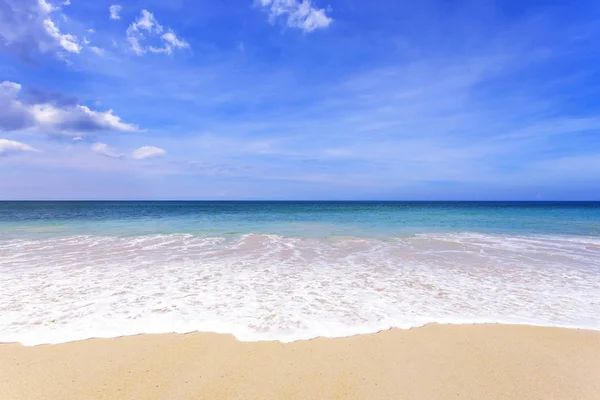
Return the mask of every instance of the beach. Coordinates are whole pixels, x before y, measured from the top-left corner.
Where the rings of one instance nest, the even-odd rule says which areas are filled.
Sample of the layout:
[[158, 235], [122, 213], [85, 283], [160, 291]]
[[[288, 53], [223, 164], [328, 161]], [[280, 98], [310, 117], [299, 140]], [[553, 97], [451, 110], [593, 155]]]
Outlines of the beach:
[[207, 333], [141, 335], [108, 339], [93, 339], [55, 345], [25, 346], [18, 344], [0, 344], [0, 392], [5, 400], [22, 399], [455, 399], [598, 399], [600, 392], [600, 332], [558, 328], [505, 325], [434, 325], [408, 330], [395, 329], [374, 334], [332, 339], [320, 338], [290, 343], [268, 342], [240, 342], [230, 335]]

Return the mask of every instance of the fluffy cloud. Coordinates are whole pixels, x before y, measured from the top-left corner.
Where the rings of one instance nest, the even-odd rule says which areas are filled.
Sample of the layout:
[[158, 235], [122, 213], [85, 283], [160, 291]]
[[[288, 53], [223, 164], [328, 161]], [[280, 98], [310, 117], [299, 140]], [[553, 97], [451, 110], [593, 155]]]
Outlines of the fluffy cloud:
[[19, 101], [17, 99], [18, 94], [21, 89], [20, 85], [9, 81], [0, 82], [0, 130], [7, 131], [19, 130], [30, 126], [34, 124], [34, 119], [31, 113], [27, 112], [26, 107]]
[[75, 35], [62, 32], [52, 17], [59, 8], [52, 5], [43, 0], [1, 0], [0, 5], [0, 46], [25, 56], [38, 52], [47, 53], [54, 52], [66, 54], [71, 53], [79, 53], [82, 47], [78, 39]]
[[161, 37], [169, 46], [170, 47], [177, 48], [181, 48], [180, 49], [189, 47], [189, 44], [184, 40], [179, 38], [175, 35], [173, 31], [169, 30], [168, 32], [164, 33]]
[[58, 28], [50, 18], [44, 20], [44, 26], [48, 35], [55, 39], [56, 42], [60, 44], [61, 47], [69, 52], [74, 53], [78, 53], [81, 51], [81, 47], [78, 42], [78, 38], [73, 35], [69, 34], [62, 34]]
[[[169, 27], [165, 33], [164, 27], [157, 21], [153, 14], [146, 10], [142, 10], [140, 16], [130, 25], [126, 31], [127, 39], [133, 52], [138, 55], [142, 55], [148, 52], [159, 53], [172, 54], [175, 49], [182, 49], [190, 47], [189, 43], [178, 37]], [[158, 37], [160, 46], [144, 45], [143, 42], [150, 37]]]
[[327, 16], [324, 9], [318, 9], [313, 7], [310, 0], [304, 0], [301, 2], [297, 0], [259, 0], [258, 4], [269, 12], [269, 19], [272, 24], [278, 19], [285, 18], [288, 27], [297, 28], [301, 29], [305, 32], [311, 32], [319, 28], [325, 28], [330, 25], [333, 19]]
[[135, 150], [132, 154], [132, 158], [136, 160], [140, 160], [155, 157], [165, 155], [166, 151], [160, 148], [152, 146], [144, 146]]
[[116, 20], [120, 19], [120, 15], [119, 14], [121, 10], [122, 7], [119, 5], [112, 5], [109, 7], [110, 19]]
[[91, 146], [91, 150], [95, 153], [106, 157], [113, 158], [123, 158], [124, 155], [112, 147], [104, 143], [98, 142], [96, 143], [95, 143]]
[[6, 139], [0, 139], [0, 156], [6, 156], [17, 153], [26, 152], [36, 152], [39, 151], [30, 146], [23, 143]]
[[20, 97], [21, 85], [10, 81], [0, 82], [0, 130], [13, 131], [31, 128], [44, 129], [59, 133], [101, 131], [139, 131], [138, 126], [122, 122], [119, 116], [115, 115], [112, 110], [104, 112], [95, 111], [85, 106], [63, 101], [52, 101], [47, 97], [35, 95], [27, 101], [27, 96]]

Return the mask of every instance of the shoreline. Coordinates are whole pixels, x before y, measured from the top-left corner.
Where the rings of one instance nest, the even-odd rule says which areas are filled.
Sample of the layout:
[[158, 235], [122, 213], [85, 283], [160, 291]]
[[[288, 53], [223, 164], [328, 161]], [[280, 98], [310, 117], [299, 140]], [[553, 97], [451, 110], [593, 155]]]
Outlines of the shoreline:
[[4, 342], [0, 340], [0, 347], [6, 345], [17, 345], [25, 347], [54, 346], [97, 340], [112, 340], [132, 337], [147, 336], [196, 335], [210, 335], [231, 336], [236, 342], [245, 343], [278, 343], [286, 345], [298, 342], [306, 342], [316, 340], [331, 340], [346, 339], [355, 337], [375, 335], [385, 332], [392, 331], [409, 331], [421, 329], [432, 326], [494, 326], [503, 327], [507, 326], [516, 327], [545, 328], [552, 329], [596, 332], [600, 334], [600, 329], [590, 328], [575, 326], [560, 326], [529, 323], [495, 322], [430, 322], [422, 325], [407, 327], [409, 328], [396, 327], [392, 327], [375, 330], [371, 332], [360, 332], [347, 335], [335, 336], [319, 336], [289, 340], [271, 339], [240, 339], [235, 333], [229, 332], [209, 331], [195, 330], [187, 332], [166, 331], [164, 332], [145, 332], [112, 336], [94, 336], [77, 339], [58, 342], [48, 342], [28, 344], [17, 341], [12, 341]]
[[600, 332], [591, 330], [496, 324], [454, 325], [429, 324], [423, 327], [404, 330], [396, 328], [375, 333], [333, 339], [317, 338], [286, 343], [274, 341], [240, 342], [231, 334], [206, 333], [166, 334], [144, 334], [108, 339], [91, 339], [52, 345], [25, 346], [17, 343], [0, 343], [0, 393], [6, 393], [6, 399], [76, 398], [97, 399], [191, 399], [195, 398], [326, 399], [334, 398], [379, 399], [395, 398], [410, 399], [504, 399], [508, 398], [531, 399], [562, 398], [596, 399], [600, 390]]

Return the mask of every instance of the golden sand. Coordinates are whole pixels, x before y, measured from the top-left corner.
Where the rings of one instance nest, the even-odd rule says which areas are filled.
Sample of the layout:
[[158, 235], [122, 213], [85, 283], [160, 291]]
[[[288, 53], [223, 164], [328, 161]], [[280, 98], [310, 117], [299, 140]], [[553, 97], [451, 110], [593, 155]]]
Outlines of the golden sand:
[[27, 347], [16, 344], [0, 344], [0, 399], [262, 399], [415, 399], [424, 400], [445, 399], [585, 400], [600, 400], [600, 332], [577, 330], [504, 325], [450, 326], [431, 325], [409, 331], [393, 330], [376, 334], [337, 339], [318, 339], [285, 344], [274, 342], [246, 343], [227, 335], [200, 333], [181, 335], [143, 335], [113, 339], [95, 339], [65, 344]]

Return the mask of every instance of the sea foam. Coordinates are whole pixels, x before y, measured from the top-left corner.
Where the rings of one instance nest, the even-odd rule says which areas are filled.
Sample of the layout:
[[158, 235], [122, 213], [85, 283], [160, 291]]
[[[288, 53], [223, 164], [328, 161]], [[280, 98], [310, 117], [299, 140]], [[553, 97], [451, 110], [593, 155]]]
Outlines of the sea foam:
[[203, 331], [230, 333], [243, 341], [276, 340], [286, 342], [317, 337], [337, 337], [374, 332], [394, 327], [409, 328], [431, 323], [510, 323], [600, 329], [600, 237], [500, 235], [467, 233], [427, 234], [384, 239], [343, 237], [307, 238], [252, 234], [231, 238], [178, 234], [123, 237], [99, 236], [71, 236], [0, 241], [0, 342], [20, 342], [27, 345], [64, 342], [95, 337], [114, 337], [134, 334]]

